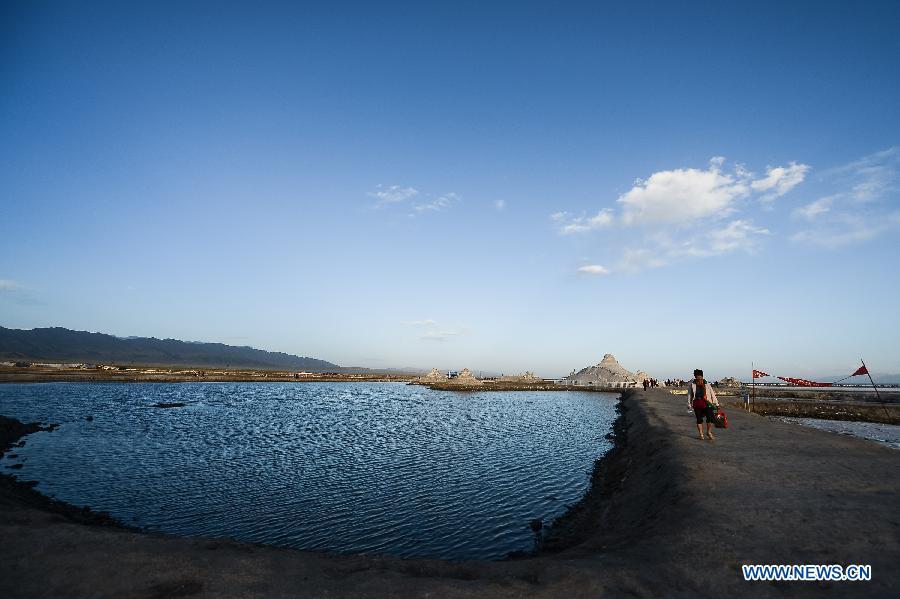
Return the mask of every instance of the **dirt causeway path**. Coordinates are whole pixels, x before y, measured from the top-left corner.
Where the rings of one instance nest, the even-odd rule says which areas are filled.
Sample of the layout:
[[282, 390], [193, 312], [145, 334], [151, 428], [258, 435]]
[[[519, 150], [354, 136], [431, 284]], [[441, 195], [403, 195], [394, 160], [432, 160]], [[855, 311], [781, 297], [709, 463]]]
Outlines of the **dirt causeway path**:
[[[716, 441], [699, 441], [683, 397], [653, 390], [629, 392], [622, 401], [621, 444], [595, 473], [594, 486], [586, 499], [557, 531], [559, 551], [505, 562], [449, 562], [368, 556], [333, 556], [212, 539], [182, 538], [77, 523], [69, 516], [42, 508], [8, 480], [0, 489], [0, 597], [606, 597], [821, 597], [895, 597], [900, 579], [900, 452], [861, 440], [774, 421], [729, 409], [730, 428], [719, 433]], [[740, 564], [871, 564], [871, 582], [744, 582]]]

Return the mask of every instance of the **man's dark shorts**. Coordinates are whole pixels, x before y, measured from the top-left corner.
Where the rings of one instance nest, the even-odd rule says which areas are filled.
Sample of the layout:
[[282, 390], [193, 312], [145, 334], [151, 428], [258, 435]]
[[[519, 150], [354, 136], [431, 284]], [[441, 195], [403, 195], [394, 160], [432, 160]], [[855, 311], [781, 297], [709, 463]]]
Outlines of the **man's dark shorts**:
[[704, 415], [707, 423], [715, 423], [715, 410], [712, 406], [708, 406], [705, 408], [694, 408], [694, 412], [696, 417], [696, 424], [702, 424]]

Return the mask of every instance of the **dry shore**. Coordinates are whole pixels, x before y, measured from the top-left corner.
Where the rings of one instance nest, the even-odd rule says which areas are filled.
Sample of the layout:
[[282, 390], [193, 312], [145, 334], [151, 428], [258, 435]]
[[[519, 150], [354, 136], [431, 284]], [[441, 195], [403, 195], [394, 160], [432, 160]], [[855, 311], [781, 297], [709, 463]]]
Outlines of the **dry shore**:
[[810, 389], [802, 387], [786, 386], [784, 387], [767, 387], [753, 389], [748, 387], [743, 388], [741, 392], [754, 396], [758, 399], [765, 398], [793, 399], [798, 400], [820, 400], [856, 402], [876, 402], [883, 401], [887, 403], [895, 403], [900, 401], [900, 388], [895, 387], [889, 388], [880, 388], [880, 395], [875, 393], [874, 389], [865, 387], [845, 388], [838, 387], [828, 388]]
[[[900, 425], [900, 405], [894, 404], [882, 404], [871, 402], [825, 401], [803, 400], [767, 400], [757, 398], [753, 403], [752, 409], [754, 413], [766, 416], [813, 418], [832, 420], [867, 422], [874, 422], [887, 424]], [[738, 409], [742, 406], [742, 402], [723, 398], [722, 403]]]
[[[450, 562], [370, 556], [335, 556], [213, 539], [175, 537], [80, 524], [59, 513], [31, 505], [5, 489], [0, 494], [0, 596], [7, 597], [531, 597], [659, 597], [782, 596], [890, 597], [900, 583], [896, 566], [900, 550], [900, 453], [867, 441], [795, 426], [730, 409], [730, 429], [720, 432], [716, 441], [697, 441], [692, 415], [687, 413], [683, 398], [659, 390], [626, 392], [622, 401], [616, 450], [598, 465], [589, 496], [550, 533], [547, 551], [533, 557], [497, 562]], [[744, 582], [739, 565], [750, 564], [872, 564], [872, 582], [794, 583]]]

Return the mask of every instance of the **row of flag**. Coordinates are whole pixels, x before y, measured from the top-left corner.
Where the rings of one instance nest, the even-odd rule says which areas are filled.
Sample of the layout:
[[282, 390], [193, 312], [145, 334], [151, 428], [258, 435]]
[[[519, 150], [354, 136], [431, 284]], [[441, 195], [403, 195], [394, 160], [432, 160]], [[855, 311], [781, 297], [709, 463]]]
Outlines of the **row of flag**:
[[[817, 387], [829, 387], [854, 376], [865, 375], [869, 375], [867, 368], [863, 362], [863, 365], [850, 375], [833, 382], [816, 382], [800, 378], [776, 376], [774, 377], [792, 384], [800, 386]], [[758, 369], [752, 369], [752, 378], [755, 384], [755, 379], [773, 376]]]

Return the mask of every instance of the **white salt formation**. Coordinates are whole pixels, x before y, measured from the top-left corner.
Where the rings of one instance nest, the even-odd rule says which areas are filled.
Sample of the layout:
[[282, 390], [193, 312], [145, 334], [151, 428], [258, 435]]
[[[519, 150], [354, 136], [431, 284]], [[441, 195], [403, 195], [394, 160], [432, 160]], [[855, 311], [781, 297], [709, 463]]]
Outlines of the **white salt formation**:
[[456, 378], [450, 379], [450, 382], [454, 384], [467, 385], [481, 385], [484, 383], [475, 377], [468, 368], [464, 368]]
[[574, 385], [619, 388], [635, 387], [641, 385], [643, 380], [651, 378], [647, 373], [640, 371], [634, 374], [622, 367], [612, 354], [606, 354], [599, 364], [587, 367], [577, 372], [573, 371], [570, 375], [562, 380], [562, 384]]
[[443, 382], [447, 380], [447, 375], [435, 368], [432, 368], [430, 372], [416, 379], [416, 382], [428, 383]]
[[483, 385], [483, 381], [476, 378], [468, 368], [465, 368], [457, 374], [451, 378], [448, 373], [442, 372], [433, 367], [430, 372], [418, 378], [413, 382], [425, 384], [440, 383], [449, 385], [470, 386]]

